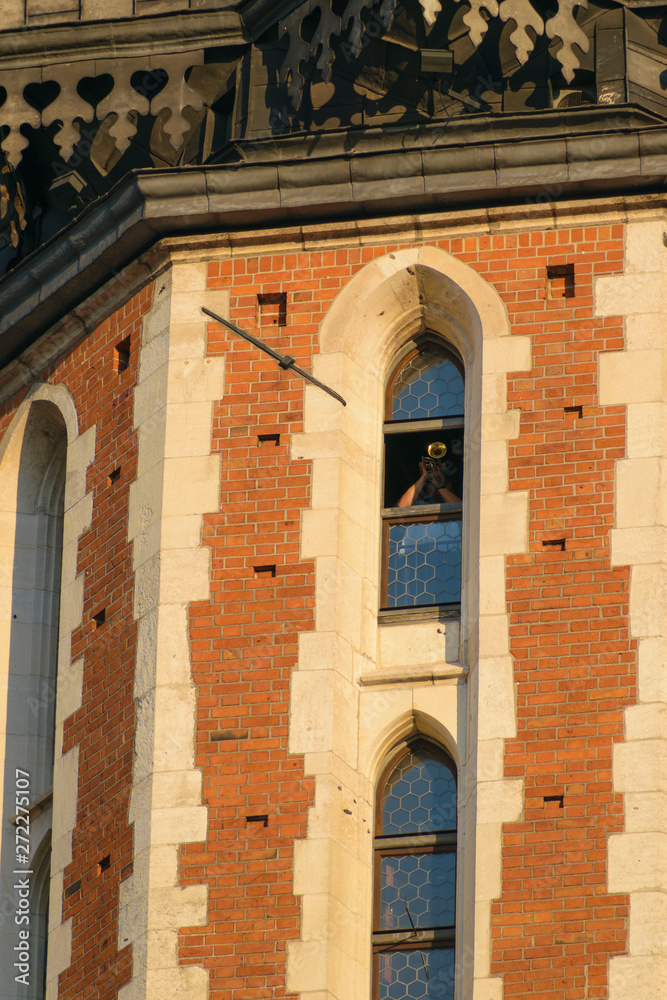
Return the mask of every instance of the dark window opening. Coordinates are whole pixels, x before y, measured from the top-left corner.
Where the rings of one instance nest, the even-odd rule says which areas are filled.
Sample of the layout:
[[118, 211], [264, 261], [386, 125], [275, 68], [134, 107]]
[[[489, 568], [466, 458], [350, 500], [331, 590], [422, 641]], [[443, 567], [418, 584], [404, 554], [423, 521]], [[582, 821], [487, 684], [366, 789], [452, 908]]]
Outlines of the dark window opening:
[[385, 611], [401, 608], [456, 606], [460, 603], [462, 546], [462, 514], [465, 386], [462, 361], [452, 351], [433, 341], [426, 341], [407, 356], [395, 370], [387, 386], [383, 497], [383, 550], [381, 592], [381, 608]]
[[460, 497], [463, 489], [463, 423], [450, 427], [440, 427], [430, 432], [398, 428], [386, 428], [385, 452], [384, 503], [385, 508], [395, 507], [406, 490], [406, 484], [411, 484], [419, 474], [418, 466], [422, 456], [427, 456], [429, 448], [437, 442], [443, 443], [447, 450], [440, 462], [446, 480], [451, 483], [452, 492]]

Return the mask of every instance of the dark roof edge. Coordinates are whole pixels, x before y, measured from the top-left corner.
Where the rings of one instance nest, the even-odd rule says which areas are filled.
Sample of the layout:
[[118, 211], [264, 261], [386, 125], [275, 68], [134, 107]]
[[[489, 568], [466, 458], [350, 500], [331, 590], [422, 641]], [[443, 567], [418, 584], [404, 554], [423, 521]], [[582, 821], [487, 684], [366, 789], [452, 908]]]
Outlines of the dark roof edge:
[[0, 64], [4, 70], [19, 67], [41, 66], [62, 62], [88, 61], [93, 58], [114, 58], [145, 54], [148, 42], [152, 52], [179, 52], [197, 48], [249, 43], [258, 39], [274, 23], [288, 14], [304, 0], [246, 0], [214, 10], [188, 10], [109, 20], [79, 21], [32, 26], [18, 30], [0, 31]]
[[303, 0], [247, 0], [239, 6], [244, 23], [252, 33], [254, 37], [258, 37], [271, 25], [287, 16], [291, 11], [303, 3]]
[[667, 177], [667, 125], [652, 126], [616, 133], [563, 134], [545, 139], [508, 137], [484, 144], [430, 145], [428, 140], [406, 148], [386, 148], [386, 136], [380, 134], [376, 151], [367, 143], [363, 154], [346, 152], [323, 157], [291, 158], [194, 168], [138, 171], [128, 175], [117, 187], [0, 281], [0, 360], [4, 365], [163, 236], [235, 232], [348, 219], [391, 217], [512, 203], [520, 215], [522, 203], [528, 209], [539, 203], [646, 191], [662, 191]]
[[119, 58], [145, 55], [149, 43], [153, 52], [182, 52], [209, 46], [244, 44], [253, 41], [256, 36], [244, 23], [235, 10], [207, 10], [105, 21], [78, 22], [40, 26], [12, 32], [0, 32], [0, 64], [5, 71], [13, 68], [52, 65], [67, 62], [89, 61], [95, 58]]

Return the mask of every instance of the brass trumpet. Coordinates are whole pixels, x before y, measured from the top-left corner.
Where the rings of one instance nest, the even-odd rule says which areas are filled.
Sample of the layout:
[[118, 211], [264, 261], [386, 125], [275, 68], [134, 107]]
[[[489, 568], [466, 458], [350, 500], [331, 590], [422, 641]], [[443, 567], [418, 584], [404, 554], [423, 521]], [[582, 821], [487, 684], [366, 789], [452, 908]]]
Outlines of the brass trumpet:
[[440, 441], [435, 441], [428, 446], [428, 455], [432, 458], [439, 461], [444, 457], [447, 451], [446, 445]]
[[447, 451], [446, 445], [440, 441], [434, 441], [427, 447], [428, 455], [422, 457], [421, 461], [424, 468], [427, 473], [432, 472], [440, 463]]

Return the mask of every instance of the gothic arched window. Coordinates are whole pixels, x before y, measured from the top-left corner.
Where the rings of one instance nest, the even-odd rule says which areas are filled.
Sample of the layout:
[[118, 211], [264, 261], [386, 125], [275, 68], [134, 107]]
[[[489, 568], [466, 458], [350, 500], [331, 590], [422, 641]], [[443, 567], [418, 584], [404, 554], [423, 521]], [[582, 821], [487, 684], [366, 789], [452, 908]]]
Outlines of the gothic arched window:
[[434, 341], [426, 341], [403, 359], [389, 379], [386, 399], [384, 504], [383, 515], [383, 560], [381, 608], [386, 609], [460, 604], [461, 579], [464, 389], [463, 364], [455, 353]]
[[[22, 793], [19, 799], [5, 797], [0, 858], [3, 870], [11, 871], [17, 848], [16, 832], [24, 832], [26, 809], [31, 815], [31, 852], [43, 836], [41, 846], [30, 856], [31, 878], [30, 923], [30, 988], [15, 979], [2, 995], [8, 997], [44, 997], [45, 985], [50, 867], [50, 834], [46, 833], [52, 823], [56, 711], [57, 675], [67, 452], [67, 431], [61, 411], [51, 402], [40, 398], [32, 402], [26, 418], [18, 416], [9, 437], [5, 440], [0, 473], [4, 487], [0, 500], [3, 527], [1, 541], [7, 561], [12, 558], [10, 583], [0, 604], [0, 617], [5, 616], [7, 638], [3, 668], [7, 709], [4, 737], [5, 773]], [[0, 931], [0, 967], [11, 969], [18, 937], [9, 933], [7, 923]]]
[[375, 831], [375, 889], [373, 927], [374, 1000], [453, 1000], [456, 886], [457, 791], [455, 767], [450, 758], [437, 748], [424, 741], [410, 745], [386, 767], [378, 786]]

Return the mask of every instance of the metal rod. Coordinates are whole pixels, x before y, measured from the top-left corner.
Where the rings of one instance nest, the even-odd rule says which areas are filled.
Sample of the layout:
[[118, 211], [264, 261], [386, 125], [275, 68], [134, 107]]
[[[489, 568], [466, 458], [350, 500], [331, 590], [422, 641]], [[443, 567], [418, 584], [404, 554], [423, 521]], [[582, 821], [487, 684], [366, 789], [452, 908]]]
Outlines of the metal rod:
[[276, 360], [281, 368], [292, 370], [308, 381], [320, 388], [346, 406], [346, 401], [336, 392], [296, 365], [293, 358], [282, 355], [251, 334], [241, 328], [231, 321], [223, 318], [205, 307], [202, 307], [202, 311], [216, 321], [220, 323]]
[[[418, 933], [417, 932], [412, 916], [410, 912], [408, 904], [404, 897], [402, 896], [405, 908], [407, 914], [414, 934]], [[429, 982], [429, 977], [428, 970], [425, 963], [423, 952], [421, 949], [419, 952], [421, 959], [423, 968], [427, 983]]]

